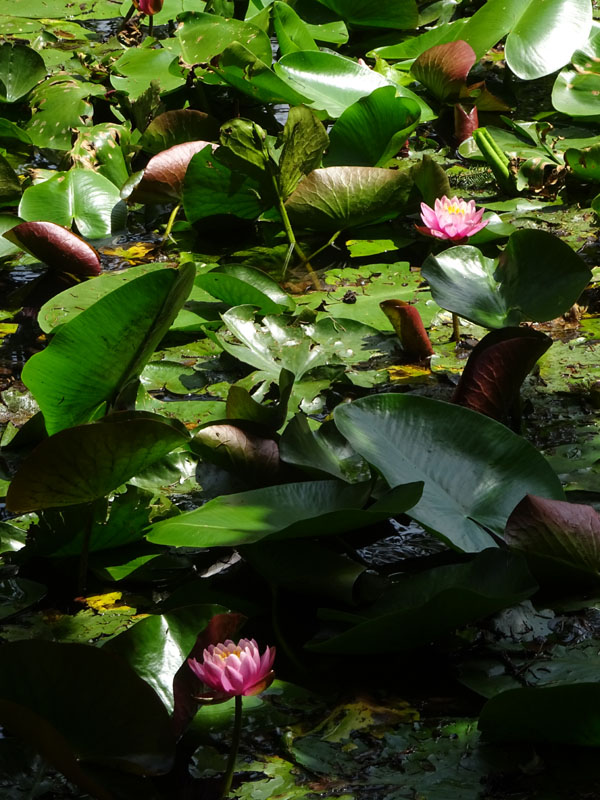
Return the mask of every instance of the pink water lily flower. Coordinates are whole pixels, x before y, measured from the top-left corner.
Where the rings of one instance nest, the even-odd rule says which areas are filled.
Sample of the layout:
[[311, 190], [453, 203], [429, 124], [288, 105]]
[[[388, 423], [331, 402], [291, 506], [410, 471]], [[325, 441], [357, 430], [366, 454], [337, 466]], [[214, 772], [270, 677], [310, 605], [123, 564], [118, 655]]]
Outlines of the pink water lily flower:
[[456, 197], [450, 198], [444, 196], [435, 200], [433, 209], [424, 203], [421, 203], [421, 216], [424, 226], [415, 226], [418, 231], [430, 237], [457, 242], [464, 241], [485, 227], [488, 222], [482, 220], [484, 209], [477, 211], [473, 199], [467, 202]]
[[140, 12], [146, 15], [152, 16], [158, 13], [162, 10], [163, 2], [165, 0], [138, 0], [135, 4]]
[[274, 677], [272, 667], [276, 652], [276, 648], [267, 646], [262, 657], [255, 640], [241, 639], [237, 645], [229, 639], [222, 643], [209, 646], [203, 653], [203, 662], [199, 663], [196, 659], [188, 659], [188, 664], [196, 676], [214, 692], [214, 698], [225, 699], [236, 696], [246, 696], [259, 694], [270, 685]]

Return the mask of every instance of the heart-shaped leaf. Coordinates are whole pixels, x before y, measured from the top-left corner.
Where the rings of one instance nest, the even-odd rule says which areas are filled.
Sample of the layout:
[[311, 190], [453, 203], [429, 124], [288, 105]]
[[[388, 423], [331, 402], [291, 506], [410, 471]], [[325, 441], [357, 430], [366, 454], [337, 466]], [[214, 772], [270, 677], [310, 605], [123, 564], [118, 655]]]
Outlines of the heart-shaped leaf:
[[498, 260], [487, 258], [474, 246], [460, 246], [451, 248], [436, 256], [429, 256], [423, 264], [422, 273], [430, 284], [433, 298], [441, 307], [483, 326], [493, 328], [517, 325], [526, 320], [541, 322], [552, 319], [567, 311], [576, 301], [591, 278], [591, 273], [581, 258], [562, 240], [543, 230], [517, 230], [509, 239], [507, 247]]
[[460, 550], [474, 552], [493, 546], [494, 541], [485, 528], [499, 536], [503, 534], [507, 518], [521, 498], [529, 492], [555, 499], [563, 499], [560, 482], [545, 460], [532, 445], [497, 422], [465, 408], [418, 396], [394, 394], [381, 394], [338, 406], [335, 411], [336, 425], [354, 449], [379, 471], [392, 487], [412, 480], [424, 480], [422, 500], [409, 512], [410, 516]]
[[347, 166], [318, 169], [310, 173], [287, 200], [286, 205], [291, 221], [295, 225], [316, 230], [333, 231], [394, 218], [406, 207], [412, 185], [412, 179], [408, 171], [382, 169], [374, 167]]
[[118, 189], [109, 179], [98, 173], [85, 169], [73, 169], [66, 173], [58, 172], [44, 182], [29, 186], [23, 194], [19, 208], [19, 214], [25, 221], [45, 221], [68, 227], [74, 222], [80, 234], [89, 239], [96, 239], [106, 237], [123, 228], [126, 217], [126, 211]]

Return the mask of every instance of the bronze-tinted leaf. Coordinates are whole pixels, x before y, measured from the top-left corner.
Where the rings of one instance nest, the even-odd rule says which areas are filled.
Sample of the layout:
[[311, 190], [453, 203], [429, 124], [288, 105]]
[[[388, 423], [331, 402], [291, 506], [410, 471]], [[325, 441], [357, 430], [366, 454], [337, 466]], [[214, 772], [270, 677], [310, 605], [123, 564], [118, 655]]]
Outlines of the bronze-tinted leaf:
[[452, 399], [453, 402], [479, 412], [502, 422], [507, 421], [515, 403], [522, 383], [537, 361], [553, 342], [549, 337], [531, 328], [507, 327], [490, 332], [480, 341], [471, 354]]
[[460, 40], [445, 44], [437, 45], [427, 50], [416, 59], [412, 66], [411, 71], [415, 78], [426, 87], [437, 99], [444, 101], [458, 97], [469, 73], [477, 59], [475, 52], [467, 42]]
[[[133, 202], [150, 204], [155, 203], [162, 203], [171, 201], [180, 202], [183, 190], [183, 183], [188, 166], [193, 156], [212, 143], [200, 140], [176, 145], [159, 153], [151, 158], [146, 167], [141, 181], [136, 185], [129, 197]], [[213, 149], [217, 148], [217, 144], [212, 144]]]
[[527, 496], [518, 504], [508, 519], [505, 532], [505, 540], [513, 548], [551, 558], [596, 575], [600, 575], [600, 515], [591, 506], [544, 498], [532, 495]]
[[417, 308], [404, 301], [391, 299], [381, 302], [380, 306], [390, 321], [401, 342], [407, 358], [418, 361], [423, 360], [434, 354], [432, 345]]
[[205, 113], [194, 109], [174, 109], [161, 114], [154, 118], [145, 130], [140, 142], [144, 150], [153, 154], [157, 154], [179, 144], [195, 141], [209, 141], [218, 139], [220, 125], [216, 119]]
[[96, 276], [102, 271], [99, 256], [96, 250], [83, 239], [63, 226], [50, 222], [33, 221], [21, 223], [5, 233], [4, 237], [18, 246], [53, 269], [81, 276]]
[[280, 470], [279, 449], [276, 441], [259, 435], [242, 427], [244, 422], [240, 421], [240, 426], [226, 423], [213, 424], [202, 428], [196, 434], [193, 441], [194, 448], [205, 458], [227, 469], [240, 473], [250, 485], [264, 485], [275, 481]]

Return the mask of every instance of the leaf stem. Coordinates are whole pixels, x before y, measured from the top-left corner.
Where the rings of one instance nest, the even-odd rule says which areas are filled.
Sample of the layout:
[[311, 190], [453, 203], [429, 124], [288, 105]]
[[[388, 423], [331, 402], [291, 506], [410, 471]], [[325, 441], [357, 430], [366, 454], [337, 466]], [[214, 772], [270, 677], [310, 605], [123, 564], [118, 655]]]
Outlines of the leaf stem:
[[322, 288], [317, 274], [310, 264], [310, 259], [306, 257], [301, 247], [297, 241], [283, 200], [281, 196], [275, 175], [271, 171], [271, 177], [278, 202], [278, 207], [289, 243], [294, 247], [301, 261], [306, 268], [315, 289], [320, 290]]
[[242, 722], [243, 700], [242, 695], [235, 695], [235, 705], [234, 724], [230, 751], [226, 768], [222, 791], [220, 796], [221, 800], [225, 800], [229, 795], [231, 788], [240, 741], [241, 736]]
[[166, 241], [170, 236], [177, 214], [181, 207], [181, 202], [175, 205], [170, 214], [162, 241], [163, 246]]
[[479, 128], [473, 131], [473, 138], [478, 147], [492, 171], [497, 182], [501, 189], [511, 196], [518, 195], [515, 179], [509, 169], [510, 160], [506, 154], [500, 147], [486, 128]]
[[131, 7], [130, 7], [122, 21], [118, 31], [122, 31], [125, 26], [127, 23], [132, 17], [136, 10], [136, 6], [132, 3]]
[[323, 251], [333, 244], [335, 240], [341, 232], [341, 230], [339, 230], [334, 233], [326, 243], [317, 249], [308, 256], [308, 261], [310, 261]]
[[458, 315], [452, 312], [452, 326], [453, 330], [452, 335], [450, 341], [459, 342], [461, 337], [460, 328], [460, 319]]

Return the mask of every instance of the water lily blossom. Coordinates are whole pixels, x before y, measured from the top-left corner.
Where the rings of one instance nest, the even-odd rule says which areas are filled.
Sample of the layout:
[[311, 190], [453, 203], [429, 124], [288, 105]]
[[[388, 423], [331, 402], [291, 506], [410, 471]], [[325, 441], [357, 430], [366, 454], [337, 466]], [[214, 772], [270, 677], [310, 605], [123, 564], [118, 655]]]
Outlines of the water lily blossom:
[[152, 16], [158, 13], [162, 10], [163, 0], [138, 0], [135, 4], [140, 12], [145, 15]]
[[210, 646], [204, 650], [202, 664], [193, 658], [188, 660], [188, 664], [196, 676], [214, 692], [214, 698], [225, 700], [235, 696], [247, 696], [259, 694], [270, 685], [274, 677], [272, 669], [276, 651], [275, 647], [267, 646], [265, 652], [261, 655], [256, 640], [241, 639], [237, 645], [229, 639], [224, 642]]
[[477, 211], [473, 200], [465, 201], [456, 197], [450, 198], [444, 196], [435, 200], [433, 209], [425, 203], [421, 203], [421, 216], [424, 226], [415, 226], [417, 230], [425, 235], [435, 238], [455, 242], [465, 241], [469, 237], [481, 230], [487, 225], [487, 221], [482, 220], [484, 209]]

